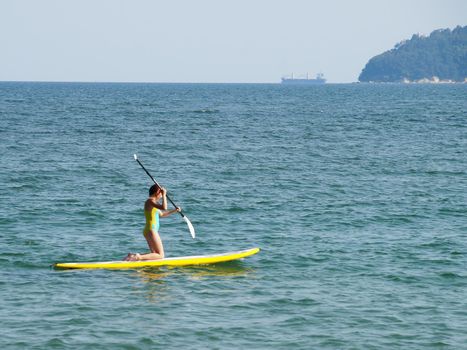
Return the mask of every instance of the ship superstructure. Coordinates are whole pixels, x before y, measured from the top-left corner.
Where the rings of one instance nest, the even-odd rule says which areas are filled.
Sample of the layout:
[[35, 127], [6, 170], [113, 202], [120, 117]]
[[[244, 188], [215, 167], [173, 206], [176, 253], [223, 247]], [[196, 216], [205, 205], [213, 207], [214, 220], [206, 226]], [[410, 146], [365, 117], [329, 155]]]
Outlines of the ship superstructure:
[[292, 72], [292, 76], [286, 77], [281, 78], [281, 82], [284, 84], [322, 84], [326, 83], [326, 79], [325, 79], [323, 74], [319, 72], [316, 76], [316, 78], [312, 78], [310, 79], [308, 74], [307, 72], [306, 77], [295, 77], [293, 73]]

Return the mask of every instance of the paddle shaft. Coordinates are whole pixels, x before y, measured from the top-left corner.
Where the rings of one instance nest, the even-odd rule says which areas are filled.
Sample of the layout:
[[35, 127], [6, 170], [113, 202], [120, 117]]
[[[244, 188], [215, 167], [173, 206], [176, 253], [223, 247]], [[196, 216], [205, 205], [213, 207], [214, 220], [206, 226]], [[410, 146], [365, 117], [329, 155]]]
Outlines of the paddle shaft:
[[[139, 159], [135, 157], [135, 159], [142, 168], [146, 173], [153, 181], [159, 188], [163, 188], [160, 185], [148, 171], [140, 161]], [[172, 205], [176, 208], [178, 208], [178, 207], [166, 193], [166, 197]], [[185, 216], [182, 211], [179, 211], [179, 212], [182, 217], [186, 217]]]

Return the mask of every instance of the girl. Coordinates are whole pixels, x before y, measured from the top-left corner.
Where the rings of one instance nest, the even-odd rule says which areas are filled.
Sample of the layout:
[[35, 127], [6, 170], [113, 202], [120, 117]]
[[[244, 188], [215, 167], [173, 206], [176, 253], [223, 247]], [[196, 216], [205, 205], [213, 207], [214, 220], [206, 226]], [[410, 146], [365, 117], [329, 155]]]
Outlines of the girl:
[[[167, 193], [166, 189], [158, 187], [155, 183], [149, 190], [149, 198], [145, 201], [144, 210], [146, 220], [146, 224], [143, 232], [151, 252], [146, 254], [130, 253], [127, 256], [124, 260], [129, 261], [149, 260], [164, 259], [164, 250], [161, 239], [158, 233], [160, 224], [159, 222], [159, 218], [168, 216], [181, 211], [180, 207], [169, 211], [167, 209]], [[162, 204], [157, 202], [162, 198]]]

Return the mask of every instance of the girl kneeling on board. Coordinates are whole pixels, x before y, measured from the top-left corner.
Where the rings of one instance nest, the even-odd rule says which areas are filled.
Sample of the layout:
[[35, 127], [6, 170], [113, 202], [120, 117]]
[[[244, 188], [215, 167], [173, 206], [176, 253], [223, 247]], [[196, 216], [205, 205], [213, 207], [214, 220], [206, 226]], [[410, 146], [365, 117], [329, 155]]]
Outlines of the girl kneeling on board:
[[[181, 209], [177, 208], [173, 210], [167, 210], [167, 192], [165, 188], [161, 188], [155, 184], [149, 188], [149, 198], [145, 201], [144, 208], [146, 223], [143, 232], [151, 252], [146, 254], [133, 253], [129, 253], [124, 260], [129, 261], [149, 260], [164, 259], [164, 250], [162, 242], [158, 232], [160, 225], [160, 218], [169, 216], [173, 214], [181, 211]], [[162, 197], [162, 204], [158, 203]]]

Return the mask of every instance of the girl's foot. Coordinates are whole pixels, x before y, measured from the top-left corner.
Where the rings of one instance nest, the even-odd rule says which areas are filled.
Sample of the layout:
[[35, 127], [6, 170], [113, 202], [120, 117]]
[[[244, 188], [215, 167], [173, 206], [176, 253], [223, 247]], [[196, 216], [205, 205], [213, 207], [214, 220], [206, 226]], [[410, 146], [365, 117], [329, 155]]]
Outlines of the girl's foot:
[[135, 258], [137, 255], [138, 257], [141, 256], [137, 253], [128, 253], [128, 255], [122, 260], [125, 261], [133, 261], [137, 260]]
[[138, 253], [134, 253], [136, 254], [133, 254], [130, 261], [137, 261], [141, 260], [141, 255]]

